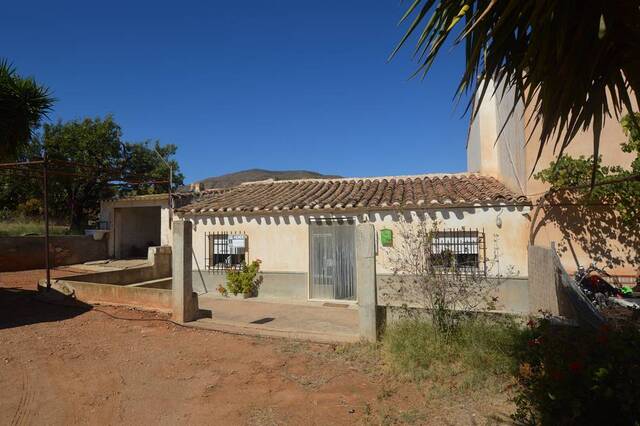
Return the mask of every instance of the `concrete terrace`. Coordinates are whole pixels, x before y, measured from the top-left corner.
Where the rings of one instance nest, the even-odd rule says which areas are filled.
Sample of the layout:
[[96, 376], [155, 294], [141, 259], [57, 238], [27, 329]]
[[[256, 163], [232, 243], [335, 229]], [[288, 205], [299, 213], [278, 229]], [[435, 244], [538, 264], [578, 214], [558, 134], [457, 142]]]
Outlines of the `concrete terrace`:
[[[246, 299], [222, 296], [216, 293], [198, 294], [198, 303], [201, 310], [211, 312], [210, 318], [202, 318], [196, 321], [185, 323], [186, 326], [237, 334], [287, 338], [324, 343], [340, 343], [355, 342], [359, 340], [359, 322], [357, 305], [350, 303], [327, 303], [311, 301], [297, 301], [281, 299], [252, 298]], [[143, 309], [152, 307], [143, 305], [134, 289], [152, 281], [146, 281], [125, 285], [111, 285], [74, 282], [75, 278], [69, 278], [68, 284], [73, 285], [79, 294], [88, 289], [93, 291], [85, 296], [89, 302], [109, 304], [136, 306]], [[58, 269], [81, 274], [110, 273], [115, 271], [136, 270], [154, 265], [147, 259], [123, 259], [95, 261], [60, 267]], [[99, 291], [104, 289], [125, 291], [131, 300], [121, 301], [114, 301], [104, 297]]]
[[200, 295], [198, 299], [200, 309], [211, 311], [211, 318], [203, 318], [185, 325], [231, 333], [275, 337], [282, 337], [328, 343], [357, 342], [360, 338], [358, 332], [358, 311], [355, 306], [317, 303], [284, 303], [252, 299], [223, 299], [210, 295]]

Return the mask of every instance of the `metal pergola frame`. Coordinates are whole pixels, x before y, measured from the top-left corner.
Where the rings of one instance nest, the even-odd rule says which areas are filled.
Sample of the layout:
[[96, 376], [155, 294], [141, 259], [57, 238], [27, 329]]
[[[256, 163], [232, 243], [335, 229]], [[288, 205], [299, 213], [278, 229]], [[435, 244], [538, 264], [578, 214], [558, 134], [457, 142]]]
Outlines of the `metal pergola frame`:
[[[0, 172], [16, 173], [26, 177], [36, 177], [42, 179], [43, 189], [42, 195], [43, 207], [43, 216], [45, 228], [44, 237], [44, 251], [46, 274], [46, 284], [47, 292], [51, 287], [51, 279], [50, 275], [51, 265], [49, 236], [48, 187], [50, 175], [78, 177], [89, 177], [89, 171], [102, 173], [109, 181], [115, 181], [124, 183], [109, 183], [114, 186], [148, 184], [172, 184], [172, 176], [167, 180], [153, 180], [146, 176], [123, 176], [122, 171], [115, 169], [98, 167], [69, 161], [48, 159], [45, 151], [43, 158], [30, 161], [4, 163], [0, 163]], [[169, 204], [170, 214], [172, 213], [171, 190], [170, 186], [169, 191]], [[78, 173], [78, 169], [85, 170]], [[172, 167], [169, 171], [172, 175]]]

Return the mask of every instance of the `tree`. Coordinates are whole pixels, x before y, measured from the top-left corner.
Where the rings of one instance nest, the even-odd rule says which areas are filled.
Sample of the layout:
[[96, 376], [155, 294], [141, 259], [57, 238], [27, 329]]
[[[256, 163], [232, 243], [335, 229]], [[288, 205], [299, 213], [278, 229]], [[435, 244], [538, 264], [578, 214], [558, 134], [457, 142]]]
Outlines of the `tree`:
[[[123, 175], [132, 177], [141, 176], [149, 177], [157, 181], [167, 181], [170, 169], [167, 164], [171, 165], [173, 186], [171, 191], [176, 191], [178, 187], [182, 185], [184, 181], [184, 176], [180, 171], [179, 166], [176, 160], [170, 159], [177, 153], [177, 146], [173, 144], [169, 144], [162, 146], [157, 140], [153, 142], [147, 141], [140, 143], [125, 143], [124, 148], [124, 166]], [[161, 193], [168, 192], [169, 188], [169, 183], [157, 183], [151, 184], [145, 183], [137, 185], [126, 185], [120, 188], [120, 194], [142, 194]]]
[[[601, 130], [606, 119], [612, 112], [618, 120], [624, 111], [633, 112], [630, 92], [634, 92], [636, 101], [640, 106], [640, 59], [637, 54], [637, 48], [640, 44], [640, 10], [637, 0], [600, 1], [564, 0], [414, 0], [399, 22], [404, 23], [413, 17], [404, 36], [392, 54], [392, 58], [413, 34], [418, 36], [414, 52], [419, 64], [416, 74], [426, 75], [445, 42], [451, 35], [457, 44], [464, 40], [466, 45], [466, 67], [459, 83], [457, 95], [472, 92], [470, 106], [475, 101], [477, 92], [480, 103], [486, 93], [489, 79], [497, 79], [497, 87], [513, 87], [516, 98], [534, 110], [534, 128], [540, 126], [541, 134], [538, 157], [546, 144], [553, 142], [561, 155], [578, 131], [592, 127], [594, 132], [593, 149], [594, 157], [598, 157]], [[596, 176], [594, 163], [592, 185]], [[637, 121], [632, 124], [640, 128]]]
[[72, 230], [81, 230], [86, 226], [91, 210], [95, 209], [101, 199], [113, 196], [115, 192], [109, 183], [113, 175], [112, 171], [120, 168], [124, 152], [121, 140], [121, 130], [110, 115], [103, 119], [97, 118], [93, 119], [87, 118], [81, 121], [59, 122], [55, 124], [45, 124], [43, 129], [42, 143], [46, 148], [48, 158], [55, 165], [55, 160], [86, 165], [91, 168], [70, 168], [69, 172], [82, 174], [82, 177], [58, 175], [51, 179], [49, 200], [53, 215], [58, 216], [68, 212]]
[[[593, 156], [586, 158], [582, 156], [575, 158], [565, 155], [560, 157], [547, 168], [537, 173], [534, 177], [551, 185], [551, 191], [558, 191], [568, 189], [584, 204], [599, 202], [605, 202], [613, 205], [625, 225], [630, 229], [637, 227], [640, 216], [640, 181], [632, 177], [640, 177], [640, 131], [633, 125], [632, 116], [628, 115], [623, 118], [621, 123], [628, 140], [620, 144], [623, 152], [630, 153], [635, 153], [636, 157], [632, 162], [630, 168], [626, 169], [619, 165], [609, 166], [603, 166], [601, 156], [596, 162]], [[588, 186], [588, 177], [595, 164], [596, 173], [596, 186], [591, 190]], [[640, 120], [639, 113], [636, 118]], [[615, 182], [610, 184], [606, 182]]]
[[[70, 175], [53, 175], [50, 186], [50, 202], [53, 216], [68, 217], [72, 230], [82, 230], [87, 224], [88, 220], [96, 215], [100, 201], [118, 194], [143, 194], [168, 191], [168, 184], [145, 184], [150, 180], [168, 180], [168, 168], [153, 150], [157, 148], [162, 157], [174, 165], [174, 185], [182, 185], [183, 177], [176, 162], [170, 158], [175, 154], [177, 148], [173, 145], [161, 146], [156, 140], [154, 148], [150, 148], [148, 142], [140, 144], [123, 142], [121, 128], [110, 115], [103, 119], [99, 118], [45, 124], [40, 143], [46, 147], [47, 155], [53, 166], [70, 163], [76, 165], [67, 168]], [[134, 184], [129, 181], [140, 182]]]
[[[0, 220], [9, 220], [16, 216], [28, 215], [29, 211], [34, 212], [34, 209], [22, 208], [28, 205], [33, 206], [39, 204], [42, 208], [42, 180], [30, 174], [21, 173], [5, 169], [0, 172]], [[11, 160], [22, 161], [41, 157], [41, 147], [36, 141], [32, 140], [24, 146], [21, 147], [17, 156], [11, 158]]]
[[32, 77], [24, 78], [17, 74], [15, 68], [4, 59], [0, 59], [0, 160], [13, 160], [26, 148], [32, 136], [33, 131], [50, 110], [54, 102], [49, 89], [37, 83]]

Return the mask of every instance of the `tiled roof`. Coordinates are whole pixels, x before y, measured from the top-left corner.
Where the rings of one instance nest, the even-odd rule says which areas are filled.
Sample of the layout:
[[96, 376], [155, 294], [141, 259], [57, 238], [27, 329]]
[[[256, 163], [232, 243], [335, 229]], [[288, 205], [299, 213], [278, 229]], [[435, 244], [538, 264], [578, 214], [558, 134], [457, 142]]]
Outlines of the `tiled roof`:
[[404, 209], [436, 207], [451, 207], [464, 205], [529, 204], [526, 197], [517, 195], [494, 178], [472, 174], [457, 174], [453, 175], [427, 175], [403, 177], [327, 179], [317, 179], [247, 183], [223, 190], [210, 190], [178, 210], [189, 213], [226, 214], [256, 212], [343, 210], [355, 209], [363, 210]]
[[[163, 201], [168, 200], [169, 193], [157, 193], [155, 194], [133, 195], [126, 196], [116, 197], [110, 199], [104, 200], [105, 202], [136, 201]], [[179, 200], [185, 200], [190, 201], [193, 197], [193, 193], [172, 193], [172, 197], [174, 201]]]
[[164, 200], [168, 200], [168, 193], [158, 193], [156, 194], [134, 195], [129, 196], [115, 197], [106, 201], [116, 202], [119, 201], [147, 201]]

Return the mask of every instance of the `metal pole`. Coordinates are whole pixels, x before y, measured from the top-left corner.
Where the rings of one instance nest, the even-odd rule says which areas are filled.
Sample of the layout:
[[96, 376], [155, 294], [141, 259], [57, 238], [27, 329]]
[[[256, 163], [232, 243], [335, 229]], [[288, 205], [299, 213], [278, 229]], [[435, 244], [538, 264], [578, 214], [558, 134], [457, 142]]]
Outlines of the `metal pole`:
[[49, 242], [49, 228], [48, 205], [48, 177], [47, 168], [48, 170], [47, 162], [46, 149], [44, 153], [43, 172], [43, 207], [44, 213], [45, 231], [45, 235], [44, 239], [45, 243], [45, 258], [46, 276], [46, 280], [47, 290], [49, 290], [51, 286], [50, 279], [50, 265]]
[[169, 223], [169, 227], [171, 230], [172, 224], [173, 209], [172, 192], [172, 181], [173, 169], [171, 164], [164, 159], [157, 149], [154, 148], [154, 150], [163, 163], [168, 166], [169, 170], [169, 187], [168, 191]]
[[172, 192], [172, 180], [173, 170], [171, 165], [169, 165], [170, 174], [169, 177], [169, 188], [168, 192], [169, 196], [169, 227], [171, 230], [172, 224], [173, 207]]

